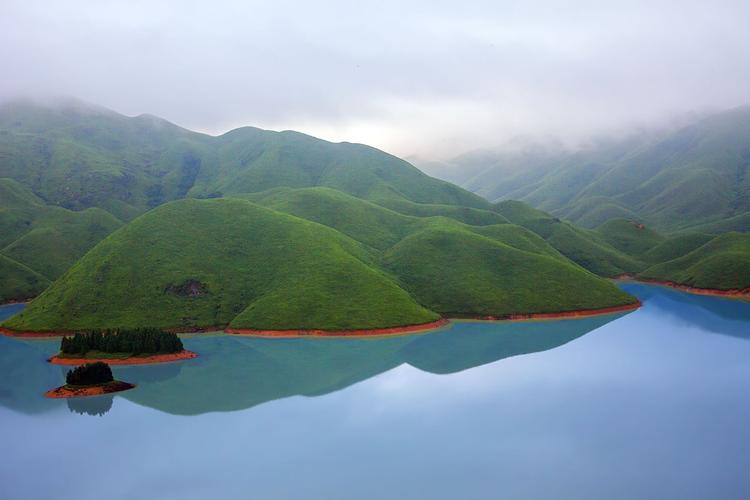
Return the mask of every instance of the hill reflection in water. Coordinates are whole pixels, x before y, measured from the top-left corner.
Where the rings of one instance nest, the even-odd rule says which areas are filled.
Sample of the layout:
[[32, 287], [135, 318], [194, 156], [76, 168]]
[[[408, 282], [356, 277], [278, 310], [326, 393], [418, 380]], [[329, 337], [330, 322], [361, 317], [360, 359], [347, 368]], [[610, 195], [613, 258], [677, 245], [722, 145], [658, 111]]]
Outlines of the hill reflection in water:
[[[199, 358], [181, 364], [179, 375], [167, 375], [172, 365], [155, 366], [137, 373], [131, 368], [118, 369], [118, 378], [139, 384], [138, 389], [121, 396], [136, 403], [170, 413], [188, 415], [216, 411], [231, 411], [249, 408], [269, 401], [297, 395], [316, 396], [336, 391], [406, 363], [422, 370], [438, 374], [452, 373], [513, 356], [548, 350], [569, 342], [619, 317], [619, 314], [576, 320], [516, 323], [456, 323], [443, 330], [417, 335], [367, 339], [317, 338], [266, 339], [262, 338], [222, 336], [187, 339], [186, 346], [201, 353]], [[153, 379], [164, 371], [161, 381]], [[141, 378], [141, 373], [148, 374], [148, 378]]]

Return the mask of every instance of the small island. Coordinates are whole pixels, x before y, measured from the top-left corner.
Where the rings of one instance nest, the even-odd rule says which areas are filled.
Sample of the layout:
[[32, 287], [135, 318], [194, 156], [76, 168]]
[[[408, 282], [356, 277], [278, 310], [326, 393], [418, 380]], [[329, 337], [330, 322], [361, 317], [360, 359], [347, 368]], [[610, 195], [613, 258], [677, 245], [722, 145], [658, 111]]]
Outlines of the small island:
[[53, 364], [66, 365], [78, 365], [95, 360], [102, 361], [112, 365], [126, 365], [160, 363], [195, 358], [198, 354], [184, 349], [182, 342], [175, 333], [163, 331], [157, 328], [137, 328], [133, 329], [97, 330], [85, 332], [78, 332], [71, 336], [66, 336], [61, 339], [60, 352], [48, 360]]
[[79, 366], [69, 371], [66, 375], [66, 385], [47, 391], [44, 396], [51, 398], [67, 398], [102, 395], [132, 389], [136, 385], [125, 382], [114, 380], [111, 368], [105, 362], [95, 362]]

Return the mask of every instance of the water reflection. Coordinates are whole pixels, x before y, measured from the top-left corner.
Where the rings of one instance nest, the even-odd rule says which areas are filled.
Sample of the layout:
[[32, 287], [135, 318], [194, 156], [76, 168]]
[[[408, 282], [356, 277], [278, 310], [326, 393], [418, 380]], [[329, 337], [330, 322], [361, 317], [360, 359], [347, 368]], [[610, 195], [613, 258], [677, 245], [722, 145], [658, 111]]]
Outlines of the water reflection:
[[103, 395], [102, 396], [79, 398], [70, 398], [66, 400], [69, 411], [76, 414], [92, 416], [102, 416], [109, 412], [112, 408], [114, 395]]
[[649, 309], [657, 309], [686, 323], [697, 326], [706, 331], [739, 338], [750, 339], [750, 303], [741, 300], [691, 294], [664, 287], [631, 283], [620, 286], [626, 291], [640, 298]]
[[[297, 395], [316, 396], [339, 390], [406, 363], [425, 371], [442, 374], [456, 372], [512, 356], [551, 349], [571, 341], [619, 317], [613, 316], [554, 322], [507, 323], [457, 323], [446, 329], [426, 334], [370, 339], [272, 339], [226, 336], [190, 337], [183, 339], [187, 347], [200, 353], [200, 358], [183, 362], [148, 366], [112, 367], [116, 378], [137, 384], [137, 388], [117, 396], [167, 413], [188, 415], [245, 409], [273, 400]], [[40, 397], [48, 389], [62, 384], [68, 368], [48, 364], [44, 360], [58, 349], [58, 340], [21, 340], [2, 337], [0, 341], [0, 370], [9, 375], [0, 385], [0, 404], [22, 412], [34, 413], [57, 408], [62, 402]], [[66, 402], [72, 412], [89, 415], [104, 415], [111, 407], [112, 399], [88, 398]]]
[[[200, 353], [200, 358], [178, 363], [135, 367], [113, 367], [116, 378], [137, 384], [138, 388], [116, 396], [168, 413], [186, 415], [240, 410], [290, 396], [318, 396], [342, 389], [404, 364], [435, 374], [448, 374], [519, 355], [544, 351], [558, 347], [618, 319], [621, 314], [562, 321], [507, 323], [466, 322], [456, 323], [446, 329], [425, 334], [374, 339], [269, 339], [218, 335], [212, 336], [189, 336], [183, 339], [187, 347]], [[63, 383], [67, 368], [49, 365], [44, 360], [57, 350], [58, 340], [23, 340], [0, 337], [0, 368], [5, 376], [0, 384], [0, 405], [25, 413], [39, 413], [67, 405], [72, 412], [89, 415], [103, 415], [112, 407], [112, 398], [93, 398], [65, 403], [41, 397], [45, 391]], [[627, 284], [622, 287], [640, 297], [645, 303], [644, 310], [635, 314], [657, 313], [700, 326], [703, 330], [741, 338], [750, 338], [750, 304], [717, 298], [693, 295], [654, 286]]]
[[182, 364], [180, 376], [157, 382], [144, 381], [133, 374], [123, 374], [123, 379], [139, 384], [138, 389], [121, 395], [134, 402], [174, 414], [197, 414], [214, 411], [233, 411], [252, 407], [273, 400], [297, 395], [316, 396], [336, 391], [406, 363], [425, 371], [442, 374], [456, 372], [513, 356], [552, 349], [571, 341], [619, 317], [615, 315], [570, 321], [515, 323], [458, 323], [445, 330], [419, 335], [372, 339], [269, 339], [246, 337], [217, 337], [206, 339], [189, 339], [185, 344], [201, 353], [201, 358]]

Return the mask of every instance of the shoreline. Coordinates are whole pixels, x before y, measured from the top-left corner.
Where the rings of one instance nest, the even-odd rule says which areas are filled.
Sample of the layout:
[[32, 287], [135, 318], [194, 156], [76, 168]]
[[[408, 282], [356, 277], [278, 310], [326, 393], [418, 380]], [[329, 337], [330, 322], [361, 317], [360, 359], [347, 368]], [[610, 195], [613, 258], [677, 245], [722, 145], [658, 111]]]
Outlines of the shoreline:
[[0, 306], [19, 304], [27, 304], [31, 302], [34, 298], [26, 298], [24, 299], [7, 299], [3, 301], [0, 302]]
[[44, 395], [48, 398], [56, 399], [82, 397], [96, 396], [115, 393], [133, 389], [137, 385], [119, 381], [114, 381], [106, 384], [88, 387], [82, 387], [73, 389], [66, 386], [61, 386], [47, 391]]
[[234, 335], [262, 337], [305, 337], [309, 336], [320, 337], [335, 337], [350, 336], [365, 337], [393, 335], [422, 332], [439, 328], [448, 324], [449, 320], [444, 317], [432, 322], [406, 326], [370, 329], [336, 330], [306, 329], [272, 330], [264, 329], [249, 329], [225, 328], [224, 333]]
[[[556, 312], [528, 313], [512, 313], [500, 315], [449, 315], [428, 323], [384, 328], [343, 330], [297, 329], [280, 330], [208, 327], [198, 327], [179, 330], [179, 328], [165, 329], [177, 333], [214, 332], [230, 335], [262, 337], [373, 337], [408, 334], [434, 330], [448, 325], [452, 320], [473, 321], [532, 321], [572, 319], [617, 313], [635, 310], [641, 307], [641, 302], [637, 301], [629, 304], [592, 309]], [[192, 355], [170, 359], [150, 359], [174, 356], [174, 354], [153, 356], [140, 358], [111, 359], [103, 358], [58, 358], [54, 356], [48, 359], [51, 364], [70, 365], [101, 361], [114, 365], [145, 364], [174, 361], [198, 357], [195, 353], [184, 351]], [[0, 334], [8, 336], [24, 338], [52, 338], [73, 334], [69, 331], [48, 332], [17, 331], [0, 327]]]
[[135, 356], [127, 358], [61, 358], [56, 355], [51, 357], [46, 360], [51, 364], [67, 366], [74, 366], [96, 362], [103, 362], [112, 365], [140, 365], [173, 362], [199, 357], [197, 353], [188, 350], [184, 350], [178, 353], [173, 353], [139, 357]]
[[742, 289], [728, 289], [724, 290], [720, 289], [706, 288], [695, 287], [671, 281], [654, 280], [634, 277], [629, 275], [621, 275], [612, 279], [622, 282], [630, 282], [667, 287], [685, 292], [699, 295], [712, 296], [744, 300], [750, 300], [750, 287]]
[[463, 317], [459, 316], [453, 317], [450, 319], [463, 320], [488, 321], [531, 321], [572, 319], [611, 314], [639, 309], [643, 305], [639, 300], [633, 303], [616, 306], [611, 306], [603, 308], [578, 310], [546, 313], [513, 313], [495, 316], [493, 315], [469, 316]]
[[243, 329], [226, 328], [225, 333], [235, 335], [261, 337], [304, 337], [308, 336], [321, 337], [367, 337], [395, 335], [421, 332], [436, 329], [449, 324], [451, 320], [468, 321], [532, 321], [570, 319], [603, 315], [635, 310], [642, 306], [642, 302], [638, 301], [634, 303], [595, 309], [542, 313], [525, 313], [498, 315], [484, 315], [448, 316], [434, 322], [408, 326], [377, 329], [344, 330], [336, 331], [303, 329], [277, 330]]

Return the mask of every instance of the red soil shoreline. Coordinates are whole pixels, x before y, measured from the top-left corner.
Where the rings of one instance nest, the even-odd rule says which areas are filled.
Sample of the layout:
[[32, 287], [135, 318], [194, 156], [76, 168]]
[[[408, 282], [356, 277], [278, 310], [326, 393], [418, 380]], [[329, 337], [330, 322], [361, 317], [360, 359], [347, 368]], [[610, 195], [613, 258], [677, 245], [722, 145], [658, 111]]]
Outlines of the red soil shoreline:
[[[413, 333], [435, 329], [446, 325], [450, 322], [448, 318], [442, 318], [434, 322], [408, 326], [377, 329], [347, 330], [337, 331], [315, 330], [268, 330], [227, 328], [224, 332], [229, 334], [262, 337], [300, 337], [304, 336], [333, 337], [345, 336], [354, 337], [360, 337], [390, 335]], [[486, 321], [515, 321], [538, 320], [569, 319], [602, 315], [634, 310], [642, 306], [641, 301], [629, 304], [596, 309], [547, 313], [510, 314], [495, 316], [490, 315], [482, 316], [453, 317], [450, 319], [458, 319]]]
[[178, 353], [163, 354], [139, 357], [135, 356], [123, 359], [117, 358], [61, 358], [57, 356], [50, 357], [47, 361], [52, 364], [70, 366], [96, 362], [103, 362], [112, 365], [138, 365], [171, 362], [196, 358], [198, 354], [189, 350], [184, 350]]
[[670, 281], [665, 281], [637, 278], [627, 275], [619, 275], [613, 279], [620, 281], [630, 281], [653, 285], [663, 286], [694, 294], [723, 297], [727, 298], [750, 299], [750, 287], [742, 289], [729, 289], [725, 290], [717, 289], [695, 287]]
[[254, 336], [277, 337], [293, 337], [310, 336], [327, 337], [350, 336], [373, 336], [412, 333], [435, 329], [446, 325], [450, 322], [444, 318], [427, 323], [397, 327], [374, 329], [361, 329], [332, 331], [316, 329], [265, 330], [257, 329], [245, 329], [227, 328], [223, 331], [228, 334]]
[[458, 319], [467, 319], [491, 321], [512, 321], [545, 320], [570, 319], [603, 315], [635, 310], [642, 306], [642, 302], [638, 301], [633, 303], [596, 309], [579, 310], [547, 313], [529, 313], [509, 314], [497, 316], [488, 315], [484, 316], [470, 316], [466, 318], [455, 318]]
[[116, 381], [104, 385], [89, 387], [83, 387], [74, 389], [63, 386], [50, 390], [45, 393], [45, 397], [52, 398], [67, 398], [93, 396], [108, 394], [128, 390], [137, 386], [126, 382]]
[[[227, 334], [263, 337], [365, 337], [407, 334], [437, 329], [448, 324], [451, 319], [489, 321], [515, 321], [569, 319], [594, 316], [634, 310], [642, 306], [640, 300], [630, 304], [596, 309], [543, 313], [524, 313], [500, 315], [479, 315], [453, 316], [422, 324], [375, 329], [361, 329], [332, 331], [316, 329], [299, 329], [279, 330], [224, 328], [223, 332]], [[163, 355], [140, 358], [114, 359], [80, 359], [51, 357], [48, 361], [55, 364], [74, 365], [97, 361], [102, 361], [114, 365], [144, 364], [173, 361], [194, 358], [197, 354], [186, 351], [182, 352], [191, 354], [187, 356], [173, 355]], [[0, 327], [0, 334], [17, 337], [32, 338], [57, 337], [72, 334], [68, 331], [52, 332], [40, 332], [18, 331]], [[197, 331], [223, 331], [220, 327], [214, 328], [193, 328], [185, 330], [169, 329], [174, 332], [189, 333]], [[170, 356], [176, 357], [168, 359], [162, 359]]]

